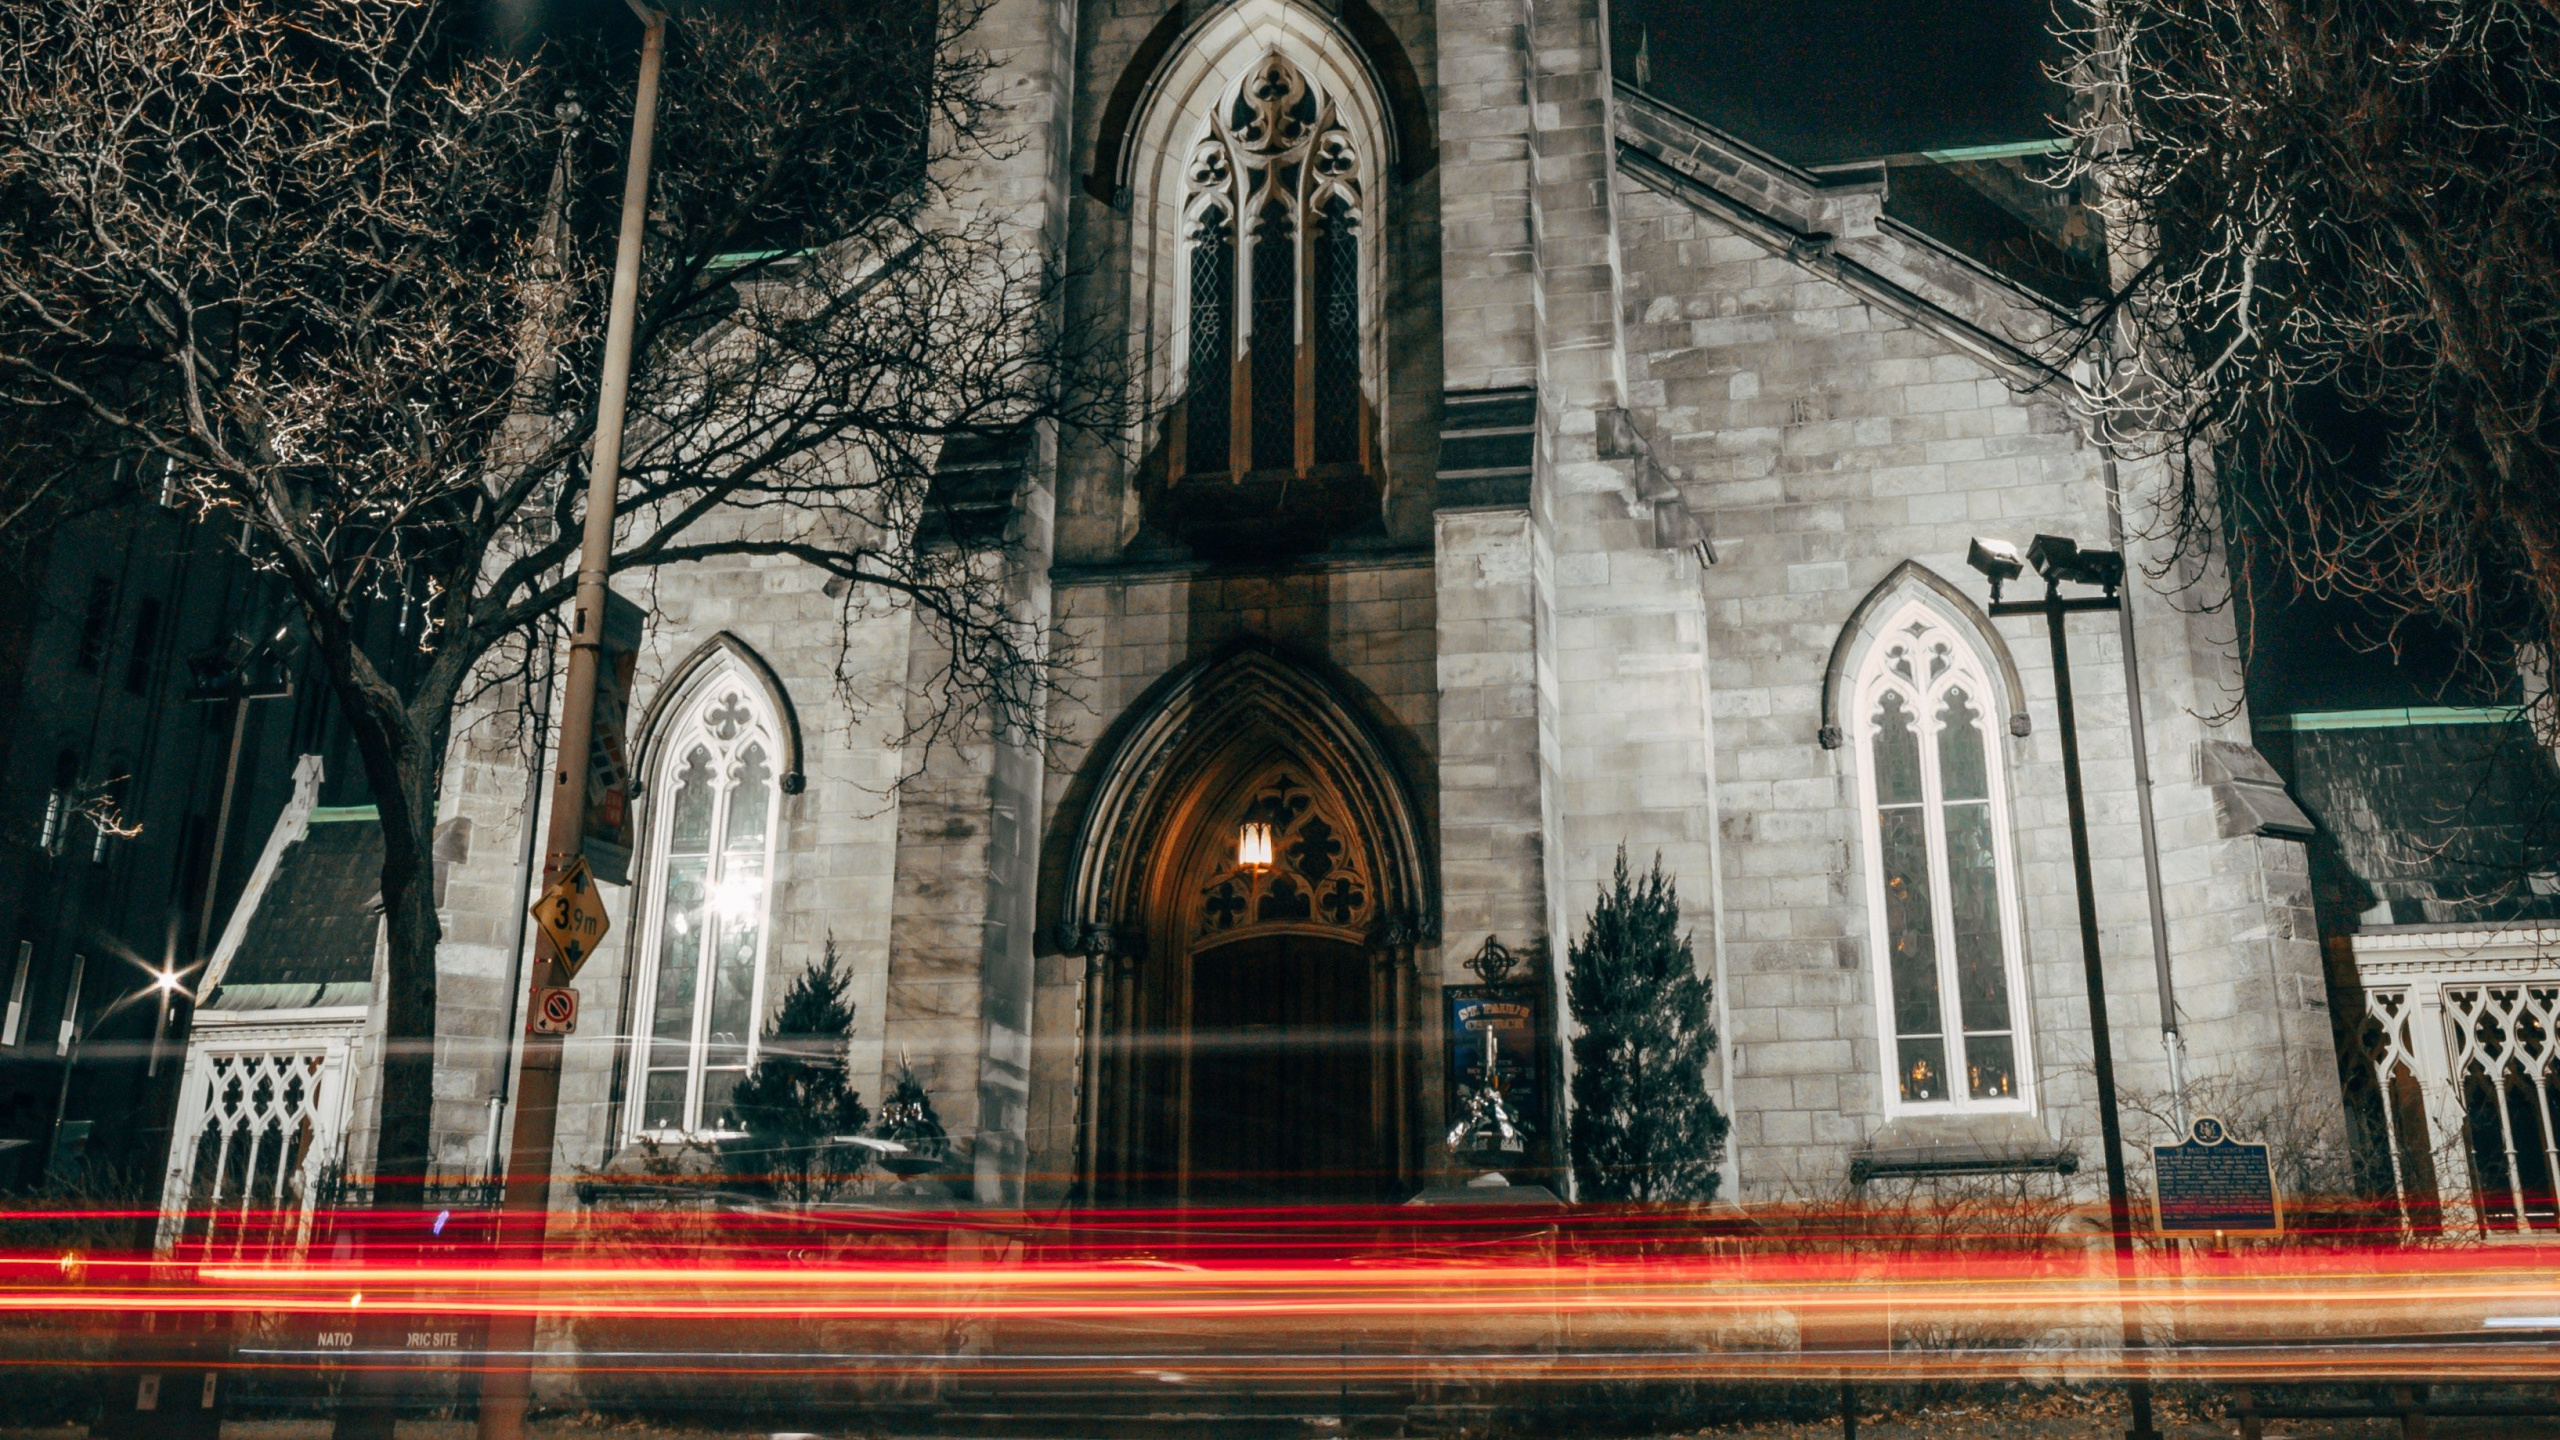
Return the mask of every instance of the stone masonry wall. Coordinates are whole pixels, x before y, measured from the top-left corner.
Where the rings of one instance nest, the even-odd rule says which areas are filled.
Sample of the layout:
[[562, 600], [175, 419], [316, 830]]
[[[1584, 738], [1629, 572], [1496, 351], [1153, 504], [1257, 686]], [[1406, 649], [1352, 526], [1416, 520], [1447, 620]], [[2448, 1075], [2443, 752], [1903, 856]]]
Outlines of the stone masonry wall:
[[[1906, 1122], [1886, 1135], [1854, 754], [1816, 744], [1825, 658], [1852, 609], [1896, 564], [1915, 558], [1981, 601], [1985, 586], [1962, 562], [1970, 537], [2061, 533], [2103, 546], [2110, 532], [2103, 470], [2056, 399], [2020, 393], [1978, 358], [1850, 293], [1701, 207], [1624, 178], [1620, 181], [1631, 411], [1714, 535], [1719, 561], [1704, 575], [1724, 926], [1723, 959], [1737, 1159], [1746, 1195], [1765, 1197], [1837, 1186], [1851, 1146], [1955, 1130], [1994, 1135], [2006, 1125]], [[2266, 1005], [2281, 973], [2318, 974], [2315, 950], [2287, 918], [2300, 860], [2277, 842], [2223, 838], [2188, 755], [2236, 705], [2225, 677], [2177, 599], [2138, 585], [2135, 593], [2172, 941], [2197, 1068], [2238, 1077], [2312, 1073], [2327, 1060], [2325, 1027], [2293, 1024]], [[2087, 1019], [2047, 649], [2040, 623], [2008, 620], [1999, 627], [2025, 681], [2033, 733], [2007, 741], [2042, 1128], [2094, 1161]], [[2122, 655], [2104, 617], [2076, 622], [2072, 650], [2117, 1065], [2128, 1096], [2160, 1096], [2166, 1085], [2127, 741]]]
[[[638, 674], [634, 714], [646, 716], [663, 679], [716, 633], [730, 632], [769, 663], [797, 710], [804, 738], [805, 792], [781, 798], [765, 981], [768, 1009], [832, 936], [855, 981], [854, 1077], [867, 1098], [880, 1094], [888, 965], [888, 904], [902, 757], [891, 741], [902, 718], [892, 707], [849, 707], [843, 697], [891, 694], [906, 665], [906, 618], [892, 613], [840, 625], [841, 604], [823, 591], [823, 575], [796, 562], [739, 558], [695, 564], [617, 583], [651, 613]], [[532, 887], [519, 879], [526, 756], [507, 717], [484, 712], [465, 727], [447, 772], [445, 813], [473, 820], [472, 853], [449, 873], [440, 975], [436, 1137], [439, 1168], [458, 1178], [484, 1171], [488, 1104], [513, 1037], [502, 1035], [515, 966], [508, 946]], [[635, 1088], [622, 1039], [646, 1024], [631, 979], [635, 889], [606, 886], [612, 930], [576, 980], [583, 1014], [565, 1050], [556, 1167], [559, 1204], [576, 1169], [604, 1164], [620, 1147], [618, 1100]], [[636, 824], [646, 836], [651, 797], [643, 795]], [[547, 805], [529, 818], [547, 824]]]

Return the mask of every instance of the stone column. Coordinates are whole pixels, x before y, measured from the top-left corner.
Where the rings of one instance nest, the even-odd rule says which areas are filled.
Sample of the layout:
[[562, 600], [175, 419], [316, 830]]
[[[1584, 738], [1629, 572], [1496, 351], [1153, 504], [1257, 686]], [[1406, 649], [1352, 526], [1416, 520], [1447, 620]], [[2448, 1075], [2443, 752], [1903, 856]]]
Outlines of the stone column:
[[2441, 979], [2420, 975], [2409, 982], [2410, 1034], [2426, 1121], [2425, 1141], [2432, 1153], [2441, 1215], [2448, 1231], [2464, 1226], [2487, 1227], [2477, 1200], [2480, 1191], [2466, 1123], [2468, 1110], [2449, 1041]]
[[[970, 1157], [973, 1195], [980, 1204], [1019, 1204], [1027, 1152], [1034, 987], [1033, 946], [1042, 756], [1036, 734], [980, 732], [972, 718], [959, 733], [940, 736], [901, 791], [890, 933], [885, 1046], [914, 1063], [948, 1129]], [[1026, 455], [1003, 544], [978, 556], [979, 563], [1005, 567], [1016, 610], [1031, 634], [1048, 630], [1048, 468], [1055, 451], [1044, 439]], [[919, 621], [909, 654], [910, 723], [921, 721], [941, 699], [931, 687], [945, 654]]]
[[[901, 796], [896, 887], [891, 924], [886, 1045], [915, 1059], [954, 1137], [969, 1136], [973, 1194], [982, 1204], [1019, 1204], [1024, 1183], [1034, 994], [1033, 939], [1042, 757], [1037, 735], [963, 737], [934, 746]], [[1077, 7], [1068, 0], [994, 0], [968, 39], [987, 53], [987, 82], [1005, 135], [965, 160], [953, 202], [994, 213], [1020, 245], [1054, 250], [1065, 235]], [[1025, 435], [1000, 537], [954, 536], [953, 544], [989, 544], [985, 563], [1005, 565], [1016, 614], [1035, 636], [1049, 634], [1056, 461], [1055, 435]], [[909, 677], [926, 676], [940, 659], [920, 626]], [[990, 494], [985, 475], [971, 487]]]

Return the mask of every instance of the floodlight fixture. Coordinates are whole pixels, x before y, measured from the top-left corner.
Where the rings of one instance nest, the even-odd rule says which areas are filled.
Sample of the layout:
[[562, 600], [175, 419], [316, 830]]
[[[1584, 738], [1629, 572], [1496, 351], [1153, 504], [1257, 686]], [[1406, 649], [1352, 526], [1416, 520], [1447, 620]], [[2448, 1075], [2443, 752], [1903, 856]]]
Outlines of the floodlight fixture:
[[2066, 581], [2100, 587], [2111, 596], [2120, 585], [2125, 571], [2121, 552], [2081, 548], [2076, 541], [2061, 536], [2037, 535], [2027, 551], [2027, 558], [2037, 573], [2053, 585]]
[[1975, 537], [1971, 542], [1967, 558], [1968, 565], [1990, 578], [1992, 599], [1997, 603], [2004, 583], [2017, 578], [2024, 570], [2026, 561], [2013, 543], [2003, 540]]
[[2079, 552], [2076, 578], [2083, 583], [2100, 587], [2108, 594], [2113, 595], [2121, 584], [2125, 573], [2125, 561], [2121, 552], [2105, 550], [2083, 550]]

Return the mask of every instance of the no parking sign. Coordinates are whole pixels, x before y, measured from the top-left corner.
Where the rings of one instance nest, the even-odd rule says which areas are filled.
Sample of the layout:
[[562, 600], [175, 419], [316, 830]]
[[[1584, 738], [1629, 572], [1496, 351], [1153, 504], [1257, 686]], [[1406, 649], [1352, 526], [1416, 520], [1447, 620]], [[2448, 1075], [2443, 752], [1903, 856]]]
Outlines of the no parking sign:
[[529, 1032], [536, 1034], [567, 1034], [573, 1032], [578, 1009], [578, 993], [567, 987], [537, 987], [529, 1020]]

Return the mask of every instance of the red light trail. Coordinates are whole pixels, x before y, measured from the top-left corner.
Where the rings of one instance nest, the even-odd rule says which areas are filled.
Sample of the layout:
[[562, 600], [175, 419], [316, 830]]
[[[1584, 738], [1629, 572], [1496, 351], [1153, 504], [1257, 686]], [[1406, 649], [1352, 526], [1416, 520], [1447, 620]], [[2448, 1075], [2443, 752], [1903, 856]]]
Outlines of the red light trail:
[[[1794, 1232], [1642, 1215], [1416, 1222], [1409, 1212], [1119, 1212], [1033, 1216], [915, 1213], [592, 1215], [565, 1224], [542, 1264], [499, 1244], [449, 1237], [424, 1214], [318, 1216], [312, 1233], [357, 1236], [362, 1247], [311, 1243], [309, 1260], [262, 1260], [194, 1242], [169, 1255], [0, 1252], [0, 1365], [62, 1364], [25, 1340], [109, 1332], [135, 1314], [215, 1316], [241, 1335], [225, 1366], [245, 1372], [320, 1366], [411, 1366], [423, 1334], [441, 1364], [471, 1368], [477, 1319], [527, 1313], [578, 1342], [538, 1356], [544, 1368], [699, 1379], [961, 1372], [987, 1384], [1086, 1381], [1274, 1385], [1309, 1379], [1415, 1382], [1462, 1365], [1536, 1381], [1691, 1378], [1725, 1380], [2106, 1378], [2126, 1365], [2110, 1338], [2119, 1304], [2134, 1307], [2152, 1341], [2138, 1361], [2154, 1379], [2560, 1380], [2560, 1245], [2333, 1242], [2147, 1256], [2132, 1282], [2118, 1287], [2101, 1237], [1942, 1236], [1932, 1243], [1799, 1217]], [[918, 1321], [936, 1338], [971, 1326], [981, 1341], [964, 1355], [917, 1337]], [[283, 1222], [238, 1234], [296, 1234]]]

